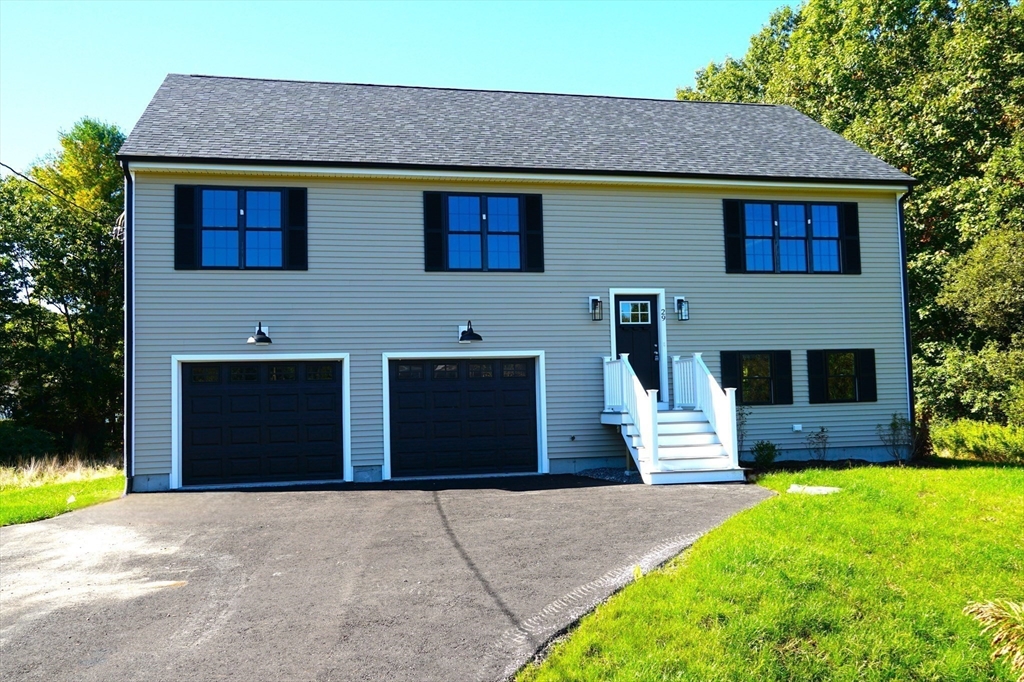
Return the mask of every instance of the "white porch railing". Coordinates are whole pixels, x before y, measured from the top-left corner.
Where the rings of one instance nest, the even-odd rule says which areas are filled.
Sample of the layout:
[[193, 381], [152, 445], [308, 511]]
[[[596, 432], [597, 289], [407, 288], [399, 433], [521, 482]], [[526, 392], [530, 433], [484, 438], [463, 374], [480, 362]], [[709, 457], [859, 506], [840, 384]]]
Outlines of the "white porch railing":
[[673, 402], [673, 409], [693, 408], [696, 404], [694, 389], [695, 384], [694, 377], [694, 359], [690, 356], [672, 356]]
[[692, 368], [694, 407], [702, 412], [716, 432], [735, 468], [739, 466], [737, 437], [735, 388], [722, 389], [703, 361], [700, 353], [693, 353]]
[[604, 357], [605, 411], [628, 415], [628, 421], [635, 426], [639, 433], [639, 446], [649, 451], [652, 467], [658, 467], [658, 420], [657, 390], [645, 390], [628, 361], [628, 354], [622, 353], [619, 359]]

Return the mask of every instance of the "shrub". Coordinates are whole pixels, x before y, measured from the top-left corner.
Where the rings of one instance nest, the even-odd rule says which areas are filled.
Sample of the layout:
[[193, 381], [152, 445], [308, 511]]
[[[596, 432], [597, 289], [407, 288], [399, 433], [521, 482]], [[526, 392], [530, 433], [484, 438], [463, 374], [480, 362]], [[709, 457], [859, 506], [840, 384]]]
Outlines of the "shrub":
[[752, 446], [750, 451], [753, 456], [756, 465], [763, 468], [771, 465], [777, 457], [779, 452], [778, 448], [773, 442], [765, 440], [758, 440]]
[[812, 431], [806, 435], [805, 441], [812, 458], [819, 461], [824, 461], [827, 457], [829, 436], [827, 427], [821, 426], [818, 431]]
[[963, 610], [982, 624], [982, 633], [992, 632], [993, 658], [1005, 658], [1015, 672], [1020, 674], [1019, 681], [1024, 682], [1024, 605], [1004, 600], [995, 600], [994, 602], [980, 603], [971, 603]]
[[0, 420], [0, 463], [13, 464], [22, 459], [41, 458], [53, 453], [54, 447], [54, 438], [52, 434], [29, 426], [23, 426], [9, 420]]
[[1024, 463], [1024, 427], [1014, 426], [1006, 426], [964, 419], [944, 424], [933, 424], [931, 428], [931, 437], [934, 450], [938, 453], [960, 458], [974, 458], [982, 461], [1001, 463], [1011, 462]]
[[876, 432], [890, 456], [898, 462], [902, 462], [909, 454], [910, 449], [913, 444], [913, 431], [911, 422], [899, 412], [894, 412], [889, 423], [876, 425]]

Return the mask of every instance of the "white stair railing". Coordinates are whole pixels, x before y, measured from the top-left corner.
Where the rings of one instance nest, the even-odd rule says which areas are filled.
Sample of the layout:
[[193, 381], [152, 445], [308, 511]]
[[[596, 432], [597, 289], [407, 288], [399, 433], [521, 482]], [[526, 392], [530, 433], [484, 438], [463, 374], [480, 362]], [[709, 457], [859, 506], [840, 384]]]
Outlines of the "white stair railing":
[[619, 359], [604, 357], [605, 412], [619, 412], [627, 416], [627, 420], [637, 428], [639, 441], [638, 445], [649, 452], [652, 466], [657, 468], [658, 460], [657, 390], [645, 390], [628, 361], [628, 354], [622, 353]]
[[694, 383], [694, 362], [691, 356], [672, 356], [673, 398], [673, 409], [679, 410], [685, 407], [691, 408], [695, 407]]
[[734, 467], [739, 467], [737, 436], [735, 388], [722, 389], [702, 359], [701, 353], [693, 353], [693, 385], [695, 408], [702, 411], [721, 441]]

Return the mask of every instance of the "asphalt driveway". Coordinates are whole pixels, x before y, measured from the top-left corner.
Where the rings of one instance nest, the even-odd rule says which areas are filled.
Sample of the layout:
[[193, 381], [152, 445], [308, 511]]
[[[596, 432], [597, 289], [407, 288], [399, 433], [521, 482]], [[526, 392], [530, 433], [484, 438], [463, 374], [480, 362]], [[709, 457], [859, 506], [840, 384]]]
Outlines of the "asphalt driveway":
[[141, 494], [41, 522], [0, 529], [0, 679], [11, 680], [499, 680], [513, 672], [551, 638], [631, 578], [636, 564], [646, 571], [688, 546], [697, 536], [771, 494], [752, 485], [641, 486], [609, 484], [572, 475], [309, 490]]

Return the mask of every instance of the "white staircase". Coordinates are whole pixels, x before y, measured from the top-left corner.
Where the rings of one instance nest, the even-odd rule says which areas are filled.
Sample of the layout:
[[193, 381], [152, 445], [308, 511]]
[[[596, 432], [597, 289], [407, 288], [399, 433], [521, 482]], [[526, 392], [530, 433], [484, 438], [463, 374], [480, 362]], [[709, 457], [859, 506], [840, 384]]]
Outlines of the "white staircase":
[[617, 426], [644, 482], [651, 484], [697, 483], [743, 481], [745, 476], [736, 456], [734, 389], [722, 390], [697, 353], [691, 358], [673, 357], [675, 398], [672, 409], [658, 409], [657, 391], [645, 391], [628, 363], [628, 354], [622, 354], [619, 359], [605, 358], [605, 410], [601, 416], [602, 423]]

